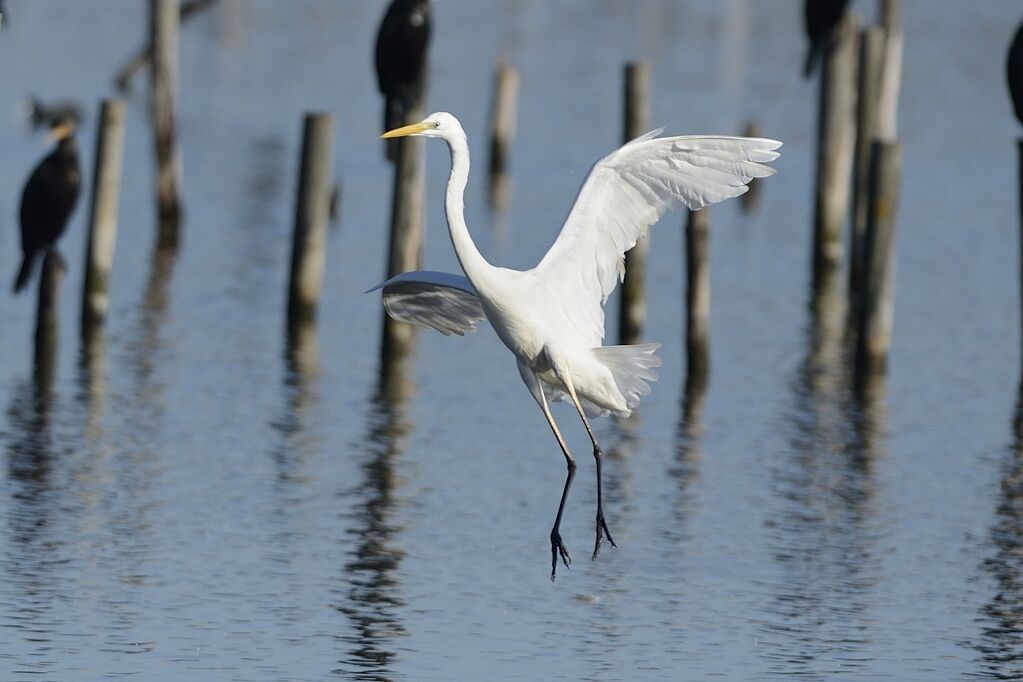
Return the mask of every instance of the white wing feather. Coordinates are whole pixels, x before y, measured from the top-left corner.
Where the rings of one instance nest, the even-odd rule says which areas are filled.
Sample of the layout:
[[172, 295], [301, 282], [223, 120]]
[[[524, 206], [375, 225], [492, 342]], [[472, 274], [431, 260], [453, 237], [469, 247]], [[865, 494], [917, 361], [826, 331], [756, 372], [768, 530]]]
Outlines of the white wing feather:
[[383, 288], [383, 303], [388, 313], [395, 319], [432, 328], [446, 335], [462, 335], [476, 331], [476, 325], [485, 315], [475, 289], [466, 277], [460, 275], [429, 271], [414, 271], [400, 274], [372, 288], [365, 294]]
[[556, 240], [535, 270], [545, 290], [553, 296], [565, 291], [564, 313], [593, 346], [599, 346], [604, 334], [603, 303], [624, 275], [624, 255], [667, 210], [683, 205], [694, 210], [747, 192], [750, 180], [771, 175], [776, 171], [764, 164], [776, 159], [781, 142], [759, 138], [707, 136], [656, 137], [662, 130], [656, 130], [628, 143], [600, 160], [592, 167]]

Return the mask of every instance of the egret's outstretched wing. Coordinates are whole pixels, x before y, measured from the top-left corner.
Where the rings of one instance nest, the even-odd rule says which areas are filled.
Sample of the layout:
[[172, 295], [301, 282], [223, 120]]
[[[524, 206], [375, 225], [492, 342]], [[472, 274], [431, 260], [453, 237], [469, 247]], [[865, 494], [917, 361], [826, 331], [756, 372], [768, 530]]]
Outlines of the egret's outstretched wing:
[[446, 335], [462, 335], [476, 331], [476, 324], [486, 317], [474, 288], [466, 277], [454, 274], [428, 271], [414, 271], [400, 274], [372, 288], [365, 294], [383, 288], [383, 303], [388, 313], [395, 319], [432, 328]]
[[624, 274], [624, 255], [667, 210], [683, 204], [693, 210], [745, 193], [750, 179], [770, 176], [776, 171], [764, 164], [777, 158], [780, 142], [771, 139], [709, 136], [656, 137], [661, 131], [657, 130], [630, 142], [596, 163], [583, 185], [557, 239], [535, 270], [548, 292], [573, 292], [563, 303], [564, 312], [581, 332], [588, 335], [596, 347], [603, 337], [603, 303]]

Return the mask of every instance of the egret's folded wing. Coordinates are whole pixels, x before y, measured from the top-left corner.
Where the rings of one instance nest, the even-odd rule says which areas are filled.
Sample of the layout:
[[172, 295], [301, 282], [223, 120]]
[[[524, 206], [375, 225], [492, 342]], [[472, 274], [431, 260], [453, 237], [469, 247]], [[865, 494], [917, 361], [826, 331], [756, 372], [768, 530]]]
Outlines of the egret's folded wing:
[[432, 328], [446, 335], [462, 335], [476, 331], [475, 326], [485, 315], [475, 290], [467, 278], [453, 274], [428, 271], [414, 271], [400, 274], [370, 289], [366, 293], [383, 288], [383, 303], [389, 315], [395, 319]]
[[682, 205], [694, 210], [746, 192], [751, 179], [770, 176], [776, 171], [764, 164], [777, 158], [780, 142], [771, 139], [709, 136], [655, 137], [661, 131], [654, 131], [625, 145], [596, 163], [585, 181], [555, 242], [535, 270], [548, 291], [572, 291], [574, 296], [564, 302], [565, 312], [581, 333], [585, 333], [596, 346], [603, 337], [603, 303], [624, 274], [624, 255], [668, 209]]

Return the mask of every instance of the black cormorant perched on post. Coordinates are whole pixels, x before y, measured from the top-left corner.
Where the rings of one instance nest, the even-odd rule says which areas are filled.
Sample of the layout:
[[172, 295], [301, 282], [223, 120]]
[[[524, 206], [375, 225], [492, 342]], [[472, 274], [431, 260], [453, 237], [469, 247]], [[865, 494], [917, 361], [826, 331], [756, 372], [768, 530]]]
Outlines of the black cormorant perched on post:
[[32, 173], [23, 191], [20, 209], [20, 218], [23, 258], [14, 286], [15, 293], [22, 290], [30, 278], [34, 262], [40, 253], [55, 247], [56, 242], [63, 233], [77, 201], [81, 185], [81, 175], [76, 142], [74, 136], [77, 121], [72, 117], [64, 117], [53, 122], [51, 134], [57, 141], [57, 147], [42, 160]]
[[377, 37], [375, 59], [379, 88], [385, 99], [384, 131], [405, 125], [407, 112], [422, 98], [425, 78], [427, 49], [431, 35], [430, 9], [428, 0], [393, 0], [384, 15]]
[[1017, 118], [1023, 124], [1023, 23], [1021, 23], [1010, 46], [1006, 65], [1008, 86], [1010, 95]]
[[804, 15], [805, 29], [810, 42], [804, 68], [804, 77], [809, 78], [827, 45], [834, 27], [839, 23], [847, 8], [850, 0], [804, 0]]

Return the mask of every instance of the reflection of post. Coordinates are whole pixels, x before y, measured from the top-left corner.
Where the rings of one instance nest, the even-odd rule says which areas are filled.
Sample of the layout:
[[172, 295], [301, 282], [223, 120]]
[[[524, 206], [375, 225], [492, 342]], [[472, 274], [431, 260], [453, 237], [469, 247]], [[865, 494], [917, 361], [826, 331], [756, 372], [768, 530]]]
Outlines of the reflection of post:
[[996, 551], [980, 563], [996, 581], [991, 595], [982, 610], [987, 619], [979, 621], [982, 638], [976, 645], [983, 661], [983, 675], [992, 679], [1020, 679], [1023, 674], [1023, 571], [1020, 561], [1020, 548], [1023, 544], [1023, 383], [1020, 384], [1012, 422], [1013, 436], [1003, 468], [995, 512], [994, 522], [990, 530], [991, 543]]
[[709, 211], [705, 208], [697, 211], [689, 211], [686, 230], [686, 327], [687, 376], [701, 385], [706, 383], [709, 370], [709, 328], [710, 288], [709, 265]]
[[44, 380], [49, 384], [54, 372], [58, 341], [59, 323], [58, 319], [59, 299], [59, 290], [62, 279], [64, 268], [59, 256], [51, 250], [46, 252], [43, 262], [39, 291], [35, 337], [35, 369], [37, 377]]
[[[425, 178], [425, 164], [423, 139], [414, 136], [397, 138], [397, 154], [392, 209], [389, 253], [387, 267], [387, 279], [403, 272], [417, 269], [421, 266], [423, 246], [423, 213]], [[382, 345], [382, 358], [386, 359], [396, 353], [404, 353], [410, 347], [414, 334], [412, 325], [394, 320], [385, 312]], [[423, 118], [423, 108], [420, 103], [409, 112], [406, 122], [414, 122]]]
[[374, 409], [367, 439], [372, 448], [369, 459], [362, 465], [365, 476], [364, 484], [358, 488], [359, 502], [356, 507], [358, 523], [352, 534], [359, 539], [351, 560], [345, 566], [344, 579], [350, 586], [346, 600], [338, 607], [351, 621], [358, 634], [347, 663], [365, 673], [372, 670], [372, 679], [390, 679], [390, 666], [396, 655], [397, 638], [406, 632], [398, 614], [403, 602], [399, 595], [395, 572], [404, 556], [404, 551], [391, 545], [392, 539], [402, 529], [389, 520], [394, 501], [395, 476], [394, 460], [402, 451], [404, 438], [411, 429], [404, 412], [404, 405], [412, 390], [403, 366], [406, 360], [403, 356], [381, 365], [380, 383], [373, 401]]
[[813, 281], [815, 288], [827, 271], [835, 268], [840, 263], [842, 251], [841, 232], [849, 196], [849, 175], [852, 161], [854, 138], [856, 48], [857, 22], [849, 12], [835, 28], [833, 35], [827, 46], [821, 76], [819, 111], [819, 131], [817, 157], [817, 181], [814, 226], [813, 259]]
[[176, 122], [176, 105], [178, 85], [178, 43], [179, 9], [177, 0], [150, 0], [150, 30], [153, 55], [151, 69], [151, 98], [156, 166], [156, 186], [158, 217], [158, 247], [163, 248], [174, 248], [179, 242], [179, 229], [182, 211], [180, 198], [181, 164], [177, 143]]
[[495, 71], [494, 95], [491, 116], [489, 168], [489, 202], [491, 207], [498, 210], [506, 208], [510, 192], [507, 168], [511, 145], [515, 134], [519, 78], [518, 70], [502, 60]]
[[289, 288], [288, 323], [301, 319], [310, 319], [314, 317], [321, 289], [325, 257], [326, 229], [329, 217], [333, 139], [333, 117], [328, 114], [307, 114], [305, 118], [297, 203], [295, 217]]
[[[635, 344], [641, 339], [645, 316], [645, 273], [650, 234], [641, 239], [625, 255], [625, 274], [620, 293], [619, 344]], [[648, 63], [630, 62], [625, 67], [624, 97], [625, 111], [623, 133], [623, 144], [647, 132], [650, 113], [650, 71]]]
[[88, 328], [96, 326], [104, 320], [109, 305], [107, 287], [113, 260], [118, 216], [118, 197], [120, 186], [123, 139], [124, 106], [120, 100], [106, 100], [102, 103], [97, 134], [94, 180], [90, 213], [81, 317], [81, 326], [83, 337], [88, 333]]

